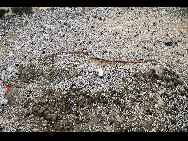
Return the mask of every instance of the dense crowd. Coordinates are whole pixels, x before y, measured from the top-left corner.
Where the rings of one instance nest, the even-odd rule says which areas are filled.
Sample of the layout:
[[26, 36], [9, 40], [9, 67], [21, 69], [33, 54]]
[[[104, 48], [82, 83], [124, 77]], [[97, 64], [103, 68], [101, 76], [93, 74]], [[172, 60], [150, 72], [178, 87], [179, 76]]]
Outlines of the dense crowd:
[[[22, 127], [20, 122], [16, 122], [21, 126], [23, 131], [27, 130], [32, 132], [31, 125], [31, 121], [37, 118], [36, 114], [32, 108], [36, 106], [29, 105], [29, 100], [37, 101], [38, 97], [38, 93], [42, 93], [42, 97], [47, 99], [54, 94], [60, 102], [63, 96], [68, 104], [63, 106], [73, 110], [68, 112], [64, 109], [59, 111], [67, 114], [57, 113], [59, 106], [53, 106], [57, 109], [54, 113], [47, 109], [48, 113], [42, 112], [38, 115], [42, 120], [42, 131], [52, 131], [51, 125], [55, 130], [72, 131], [121, 131], [180, 131], [180, 129], [184, 129], [187, 121], [187, 59], [187, 15], [183, 15], [180, 9], [176, 8], [128, 8], [100, 7], [80, 14], [83, 8], [77, 8], [57, 7], [53, 10], [48, 9], [40, 11], [36, 11], [31, 15], [26, 15], [16, 16], [6, 21], [6, 45], [7, 50], [2, 50], [3, 53], [8, 55], [2, 55], [0, 75], [2, 81], [0, 87], [2, 89], [0, 94], [3, 95], [6, 90], [4, 82], [9, 83], [17, 83], [17, 85], [26, 85], [13, 94], [19, 96], [9, 108], [9, 112], [18, 102], [22, 103], [20, 110], [27, 115], [29, 112], [28, 122], [30, 122], [30, 126]], [[153, 65], [152, 62], [137, 64], [121, 65], [113, 67], [105, 64], [98, 65], [91, 60], [92, 57], [101, 58], [108, 60], [121, 60], [125, 61], [146, 60], [153, 60], [157, 62], [157, 66]], [[61, 124], [68, 119], [72, 119], [69, 125], [70, 129], [65, 128], [65, 124], [56, 129], [55, 124]], [[86, 52], [90, 58], [69, 52], [82, 51]], [[98, 77], [96, 70], [101, 68], [104, 72], [102, 77]], [[1, 41], [0, 46], [4, 46], [5, 37], [1, 31]], [[92, 99], [97, 96], [100, 100], [99, 101], [87, 102], [87, 98]], [[69, 106], [70, 103], [75, 103], [79, 100], [84, 102], [74, 105]], [[17, 117], [21, 113], [16, 107]], [[79, 116], [72, 116], [79, 110]], [[47, 91], [51, 88], [52, 92], [48, 93], [42, 92]], [[19, 35], [13, 40], [9, 37]], [[51, 123], [47, 129], [46, 122]], [[49, 57], [49, 55], [59, 54], [60, 55]], [[47, 105], [46, 101], [40, 110]], [[7, 103], [3, 97], [1, 102]], [[5, 131], [11, 127], [7, 125]], [[19, 126], [11, 125], [15, 129]], [[38, 101], [31, 104], [37, 105]], [[60, 91], [62, 95], [56, 94]], [[89, 116], [91, 112], [94, 116]], [[21, 122], [26, 122], [23, 118]], [[179, 58], [183, 55], [184, 59]], [[174, 85], [176, 89], [172, 89]], [[86, 98], [85, 102], [82, 99]], [[101, 102], [101, 99], [106, 102]], [[77, 118], [80, 123], [77, 123]], [[100, 119], [103, 119], [101, 124]], [[84, 107], [77, 106], [84, 105]]]

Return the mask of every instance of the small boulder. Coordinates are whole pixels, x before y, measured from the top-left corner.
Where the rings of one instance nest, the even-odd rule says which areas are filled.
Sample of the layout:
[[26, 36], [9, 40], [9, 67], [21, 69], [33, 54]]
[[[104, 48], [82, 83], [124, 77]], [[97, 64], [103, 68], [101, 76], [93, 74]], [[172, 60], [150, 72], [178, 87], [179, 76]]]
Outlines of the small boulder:
[[45, 127], [47, 126], [47, 121], [45, 120], [43, 121], [42, 122], [42, 126]]
[[171, 80], [167, 85], [167, 87], [173, 87], [174, 85], [174, 84]]
[[165, 93], [166, 91], [166, 89], [164, 89], [160, 91], [159, 90], [158, 94], [161, 95]]
[[162, 67], [156, 71], [156, 75], [157, 74], [159, 78], [163, 78], [162, 77], [164, 73], [164, 68]]
[[184, 79], [181, 77], [177, 79], [178, 84], [182, 85], [184, 83]]
[[186, 86], [184, 86], [184, 88], [187, 92], [188, 91], [188, 87]]

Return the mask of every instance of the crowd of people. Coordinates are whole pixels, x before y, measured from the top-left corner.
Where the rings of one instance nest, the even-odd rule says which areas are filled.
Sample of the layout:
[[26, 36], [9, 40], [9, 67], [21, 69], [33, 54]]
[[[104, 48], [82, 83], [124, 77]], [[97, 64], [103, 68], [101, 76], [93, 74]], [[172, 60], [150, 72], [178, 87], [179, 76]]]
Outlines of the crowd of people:
[[[107, 65], [103, 62], [99, 65], [92, 62], [91, 57], [100, 58], [108, 60], [134, 61], [141, 60], [154, 60], [160, 65], [166, 66], [176, 64], [177, 69], [177, 66], [182, 68], [182, 76], [186, 78], [187, 74], [187, 15], [182, 13], [181, 8], [148, 8], [142, 7], [138, 8], [110, 7], [99, 7], [86, 12], [81, 12], [84, 7], [55, 7], [53, 10], [49, 9], [36, 11], [30, 15], [24, 14], [20, 16], [16, 16], [6, 20], [6, 36], [3, 36], [4, 32], [0, 32], [0, 46], [6, 48], [2, 49], [2, 54], [0, 76], [2, 80], [7, 83], [15, 82], [25, 84], [18, 79], [20, 64], [27, 68], [32, 62], [37, 70], [42, 68], [45, 76], [41, 76], [35, 83], [30, 80], [24, 90], [30, 90], [43, 87], [55, 89], [55, 90], [62, 89], [65, 95], [74, 88], [81, 88], [83, 92], [92, 93], [102, 90], [106, 91], [110, 88], [118, 88], [119, 92], [127, 87], [134, 90], [138, 83], [134, 81], [133, 74], [140, 72], [144, 73], [148, 72], [152, 66], [151, 62], [136, 64], [131, 64], [127, 65], [121, 64], [114, 67]], [[53, 61], [53, 67], [56, 68], [55, 71], [63, 73], [60, 78], [52, 78], [49, 72], [49, 67], [51, 64], [45, 64], [45, 61], [41, 64], [39, 60], [46, 58], [53, 54], [58, 54]], [[122, 111], [124, 114], [131, 113], [136, 115], [138, 111], [134, 111], [135, 108], [139, 110], [140, 105], [134, 104], [126, 109], [132, 109], [130, 113], [126, 110]], [[159, 124], [158, 119], [165, 118], [169, 119], [170, 115], [163, 115], [159, 113], [152, 125]], [[77, 51], [87, 52], [89, 58], [76, 54], [69, 53]], [[171, 125], [167, 129], [171, 131], [178, 130], [183, 127]], [[102, 78], [98, 76], [96, 70], [100, 68], [105, 72]], [[144, 97], [142, 101], [148, 101], [150, 97], [155, 97], [152, 92]], [[46, 75], [50, 78], [50, 82], [43, 86], [39, 85], [46, 81]], [[141, 117], [137, 118], [134, 127], [142, 122]], [[134, 93], [127, 93], [126, 96], [130, 98], [135, 97]], [[182, 123], [179, 125], [184, 126], [187, 117], [184, 115]], [[2, 90], [0, 93], [4, 94], [5, 88], [3, 82], [1, 85]], [[143, 84], [139, 87], [147, 88], [150, 84]], [[185, 107], [178, 106], [181, 110], [185, 111]], [[181, 97], [181, 101], [186, 101], [186, 97]], [[128, 131], [137, 131], [135, 127]], [[144, 116], [144, 113], [140, 112], [139, 116]], [[164, 96], [161, 101], [167, 101]], [[17, 38], [13, 39], [10, 38], [17, 35]], [[153, 117], [148, 115], [144, 119]], [[161, 105], [155, 104], [156, 108]], [[159, 92], [163, 87], [157, 89]], [[4, 21], [0, 21], [2, 26]], [[118, 113], [119, 109], [114, 110]], [[3, 31], [3, 25], [0, 30]], [[66, 73], [62, 72], [66, 69]]]

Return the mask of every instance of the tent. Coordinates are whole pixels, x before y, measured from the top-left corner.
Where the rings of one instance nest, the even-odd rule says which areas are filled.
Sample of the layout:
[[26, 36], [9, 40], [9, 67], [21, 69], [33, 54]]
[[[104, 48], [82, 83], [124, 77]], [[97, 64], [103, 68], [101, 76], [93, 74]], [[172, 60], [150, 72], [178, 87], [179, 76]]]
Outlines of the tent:
[[4, 96], [0, 95], [0, 106], [5, 105], [8, 103], [8, 100], [2, 97]]
[[103, 71], [101, 68], [96, 70], [97, 71], [99, 76], [102, 77], [103, 75]]

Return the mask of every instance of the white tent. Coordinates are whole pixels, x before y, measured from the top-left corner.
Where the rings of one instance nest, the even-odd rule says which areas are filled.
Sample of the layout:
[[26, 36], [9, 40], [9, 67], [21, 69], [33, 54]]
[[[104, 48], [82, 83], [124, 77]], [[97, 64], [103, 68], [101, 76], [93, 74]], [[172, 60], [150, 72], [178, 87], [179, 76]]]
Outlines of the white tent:
[[0, 95], [0, 107], [2, 105], [6, 105], [8, 102], [8, 100], [4, 98], [4, 97]]
[[97, 71], [99, 76], [103, 76], [103, 71], [101, 68], [96, 70]]

